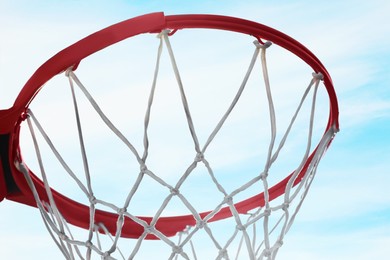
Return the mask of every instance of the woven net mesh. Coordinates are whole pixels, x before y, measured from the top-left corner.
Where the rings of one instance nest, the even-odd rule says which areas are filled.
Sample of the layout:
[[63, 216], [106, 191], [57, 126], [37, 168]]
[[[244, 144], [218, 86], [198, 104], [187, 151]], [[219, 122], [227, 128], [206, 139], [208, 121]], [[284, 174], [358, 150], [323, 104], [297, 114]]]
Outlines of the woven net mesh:
[[[284, 123], [284, 127], [278, 135], [276, 110], [274, 104], [266, 57], [267, 50], [273, 47], [271, 43], [255, 41], [253, 54], [243, 78], [228, 106], [216, 122], [209, 122], [213, 127], [208, 134], [200, 138], [197, 124], [193, 117], [189, 100], [170, 40], [172, 36], [169, 31], [163, 31], [158, 36], [157, 57], [146, 108], [135, 112], [143, 115], [142, 145], [135, 145], [131, 138], [115, 124], [71, 68], [64, 72], [72, 98], [75, 126], [77, 130], [78, 148], [74, 156], [80, 155], [81, 168], [74, 169], [49, 135], [32, 110], [28, 111], [27, 123], [37, 159], [37, 174], [44, 184], [45, 196], [38, 192], [32, 181], [33, 176], [24, 162], [17, 162], [17, 166], [24, 175], [34, 195], [45, 226], [66, 259], [156, 259], [156, 252], [158, 259], [274, 259], [303, 202], [315, 176], [318, 164], [336, 131], [331, 127], [318, 141], [318, 145], [313, 148], [313, 138], [317, 92], [321, 85], [322, 74], [311, 74], [289, 121]], [[268, 116], [269, 128], [266, 143], [254, 144], [266, 147], [261, 166], [255, 169], [250, 177], [244, 174], [248, 167], [239, 169], [231, 183], [224, 182], [225, 177], [208, 154], [238, 105], [256, 65], [260, 68], [254, 75], [261, 78], [261, 86], [264, 90]], [[180, 98], [180, 103], [185, 115], [186, 134], [192, 143], [187, 152], [180, 158], [169, 157], [169, 160], [181, 160], [186, 166], [173, 178], [166, 178], [149, 162], [154, 155], [151, 133], [153, 125], [154, 113], [153, 107], [158, 90], [160, 66], [163, 53], [168, 56]], [[116, 154], [105, 154], [101, 160], [89, 158], [88, 146], [83, 128], [89, 121], [82, 115], [78, 95], [82, 95], [112, 136], [122, 143], [129, 159], [137, 165], [121, 174], [133, 176], [132, 181], [126, 181], [126, 190], [99, 183], [105, 192], [125, 194], [120, 202], [109, 201], [98, 194], [92, 165], [97, 162], [104, 164], [105, 157], [116, 158]], [[86, 202], [88, 225], [77, 229], [64, 217], [69, 214], [57, 204], [43, 153], [45, 145], [52, 159], [58, 162], [79, 191], [78, 200]], [[271, 192], [273, 170], [283, 149], [290, 149], [286, 144], [303, 106], [307, 106], [305, 140], [293, 170], [284, 174], [288, 176], [277, 195]], [[157, 197], [138, 199], [137, 195], [147, 184], [161, 192]], [[96, 216], [101, 209], [112, 214], [114, 222], [110, 227]], [[146, 206], [151, 217], [142, 217], [134, 208], [137, 203]], [[190, 183], [201, 174], [205, 175], [207, 183]], [[255, 194], [248, 206], [237, 203], [249, 196]], [[126, 222], [130, 222], [137, 227], [137, 233], [127, 229]], [[165, 223], [162, 219], [178, 213], [186, 217], [171, 218]], [[165, 230], [168, 225], [177, 231], [172, 234]], [[115, 165], [107, 174], [114, 178]], [[213, 189], [212, 195], [202, 188]], [[122, 115], [123, 122], [132, 119]], [[166, 153], [172, 147], [167, 146]], [[241, 153], [238, 149], [232, 153]], [[217, 104], [218, 97], [214, 97]]]

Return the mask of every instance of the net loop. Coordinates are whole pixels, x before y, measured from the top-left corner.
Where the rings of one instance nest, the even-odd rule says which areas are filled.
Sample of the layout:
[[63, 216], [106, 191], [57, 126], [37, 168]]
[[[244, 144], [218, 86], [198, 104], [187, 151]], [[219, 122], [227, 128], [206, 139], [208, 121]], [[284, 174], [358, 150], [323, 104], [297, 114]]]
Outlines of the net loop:
[[324, 78], [324, 77], [322, 73], [317, 73], [313, 72], [312, 74], [313, 78], [315, 78], [317, 80], [323, 80]]
[[267, 41], [263, 43], [259, 42], [259, 40], [256, 40], [253, 42], [256, 47], [258, 48], [265, 49], [269, 48], [272, 44], [272, 42], [268, 41]]
[[[164, 37], [173, 35], [177, 30], [172, 30], [174, 31], [167, 29], [163, 30], [157, 35], [157, 38], [163, 39]], [[172, 31], [172, 35], [171, 33]]]
[[65, 70], [65, 75], [66, 77], [70, 77], [72, 72], [73, 72], [73, 67], [69, 67], [69, 68]]

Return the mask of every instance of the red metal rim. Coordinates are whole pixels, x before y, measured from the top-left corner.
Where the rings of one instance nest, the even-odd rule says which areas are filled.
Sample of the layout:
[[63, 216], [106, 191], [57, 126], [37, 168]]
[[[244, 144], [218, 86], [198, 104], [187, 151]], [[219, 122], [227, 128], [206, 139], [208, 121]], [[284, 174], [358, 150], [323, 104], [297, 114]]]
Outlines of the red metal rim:
[[[14, 165], [14, 160], [21, 160], [19, 150], [19, 125], [23, 119], [23, 115], [32, 100], [46, 82], [56, 75], [71, 67], [76, 68], [83, 59], [98, 51], [125, 39], [143, 33], [156, 33], [166, 29], [177, 30], [191, 28], [201, 28], [225, 30], [251, 35], [258, 39], [265, 39], [286, 49], [302, 59], [317, 73], [322, 73], [324, 77], [324, 83], [330, 99], [330, 109], [327, 128], [325, 132], [332, 127], [338, 128], [338, 108], [337, 99], [331, 78], [326, 69], [316, 56], [296, 40], [276, 30], [261, 24], [246, 20], [231, 17], [214, 15], [178, 15], [166, 16], [162, 13], [152, 13], [127, 20], [108, 27], [81, 40], [61, 51], [46, 62], [34, 73], [24, 86], [11, 109], [0, 111], [0, 134], [8, 137], [8, 162], [13, 179], [17, 187], [16, 191], [9, 191], [0, 193], [0, 202], [4, 197], [23, 203], [34, 206], [35, 201], [23, 176], [18, 171]], [[57, 205], [69, 223], [84, 228], [89, 228], [89, 208], [62, 195], [57, 192], [53, 191]], [[155, 227], [167, 236], [171, 236], [182, 230], [188, 225], [196, 224], [193, 215], [161, 217]], [[264, 194], [262, 193], [235, 204], [238, 211], [243, 213], [264, 204]], [[102, 211], [96, 211], [95, 221], [104, 223], [110, 232], [115, 233], [116, 227], [117, 215]], [[123, 237], [138, 238], [144, 231], [143, 227], [129, 220], [125, 222], [122, 234]], [[289, 178], [288, 177], [269, 189], [270, 198], [275, 198], [283, 194]], [[31, 175], [39, 193], [44, 199], [46, 195], [42, 181], [31, 172]], [[228, 208], [223, 208], [212, 220], [224, 219], [232, 215]], [[303, 175], [314, 155], [316, 148], [307, 160], [306, 165], [300, 174]], [[3, 177], [6, 173], [0, 172], [0, 189], [7, 183]], [[149, 223], [152, 217], [141, 217]], [[202, 212], [201, 217], [206, 216], [208, 212]], [[154, 239], [154, 236], [149, 236], [148, 239]]]

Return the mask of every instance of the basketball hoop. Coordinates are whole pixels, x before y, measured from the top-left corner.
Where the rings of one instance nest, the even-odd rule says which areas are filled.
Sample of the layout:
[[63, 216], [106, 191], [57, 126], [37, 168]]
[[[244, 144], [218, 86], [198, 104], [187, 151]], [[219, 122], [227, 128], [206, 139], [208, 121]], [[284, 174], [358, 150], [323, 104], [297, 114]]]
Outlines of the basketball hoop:
[[[212, 15], [176, 15], [166, 16], [162, 13], [152, 13], [124, 21], [92, 34], [61, 51], [46, 62], [33, 74], [21, 91], [12, 108], [0, 111], [1, 156], [0, 185], [0, 200], [5, 198], [39, 208], [46, 227], [66, 259], [90, 259], [94, 254], [104, 259], [139, 259], [144, 243], [158, 243], [171, 252], [166, 255], [159, 254], [160, 259], [238, 259], [274, 259], [303, 202], [315, 175], [318, 164], [338, 130], [338, 104], [331, 77], [320, 61], [303, 45], [281, 32], [258, 23], [231, 17]], [[254, 51], [247, 70], [231, 101], [204, 140], [200, 140], [198, 128], [193, 118], [191, 107], [171, 41], [178, 34], [188, 29], [205, 29], [230, 32], [250, 37]], [[152, 85], [148, 95], [147, 105], [142, 128], [142, 148], [137, 147], [132, 140], [105, 112], [76, 72], [91, 55], [122, 41], [142, 34], [152, 34], [159, 41]], [[266, 149], [263, 168], [255, 170], [256, 174], [234, 188], [226, 188], [208, 153], [236, 109], [252, 74], [261, 74], [269, 117], [269, 138]], [[174, 182], [157, 173], [149, 163], [152, 141], [149, 135], [154, 118], [151, 117], [162, 57], [165, 52], [168, 58], [179, 92], [181, 106], [184, 110], [187, 133], [192, 143], [189, 154], [193, 157]], [[80, 93], [113, 136], [126, 147], [130, 159], [138, 168], [138, 172], [130, 172], [136, 177], [127, 190], [125, 199], [120, 205], [101, 198], [95, 194], [94, 177], [90, 164], [84, 132], [79, 98]], [[84, 175], [81, 179], [52, 139], [30, 105], [46, 83], [58, 75], [65, 79], [71, 92], [78, 143]], [[311, 70], [297, 106], [281, 135], [277, 138], [276, 113], [266, 58], [267, 50], [275, 45], [296, 56]], [[277, 163], [293, 128], [301, 114], [304, 106], [308, 106], [306, 143], [302, 146], [302, 155], [281, 180], [273, 182], [271, 170]], [[49, 152], [80, 191], [82, 204], [51, 186], [42, 150], [47, 145]], [[194, 204], [194, 199], [188, 197], [184, 187], [200, 167], [215, 190], [217, 203], [204, 210]], [[152, 216], [142, 216], [133, 210], [134, 199], [146, 177], [162, 190], [161, 199]], [[323, 88], [328, 100], [328, 117], [320, 137], [314, 139], [317, 92]], [[28, 160], [24, 160], [20, 134], [28, 129], [31, 134], [31, 142], [37, 158], [37, 168], [33, 171]], [[166, 209], [176, 199], [185, 210], [185, 214], [165, 214]], [[197, 241], [203, 240], [206, 236], [210, 253], [203, 258], [197, 249]], [[230, 229], [221, 226], [224, 239], [219, 240], [215, 226], [228, 221]], [[257, 190], [255, 194], [242, 198], [248, 190]], [[262, 73], [252, 72], [258, 62]], [[121, 242], [121, 238], [133, 241], [132, 245]], [[131, 120], [125, 112], [121, 120]], [[75, 226], [86, 232], [72, 230]], [[127, 253], [123, 247], [130, 247]], [[316, 140], [317, 146], [311, 145]], [[111, 187], [110, 192], [117, 191]]]

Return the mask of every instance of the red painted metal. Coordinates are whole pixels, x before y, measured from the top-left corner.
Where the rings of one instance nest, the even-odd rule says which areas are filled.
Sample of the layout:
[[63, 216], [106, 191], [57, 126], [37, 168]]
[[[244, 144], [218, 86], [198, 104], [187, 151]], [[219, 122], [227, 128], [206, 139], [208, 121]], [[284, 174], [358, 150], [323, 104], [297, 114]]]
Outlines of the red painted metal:
[[[193, 28], [203, 28], [232, 31], [250, 35], [260, 40], [270, 41], [290, 51], [307, 63], [317, 73], [322, 73], [324, 77], [324, 84], [328, 92], [330, 103], [330, 109], [327, 127], [324, 132], [334, 125], [338, 129], [338, 105], [336, 95], [330, 75], [317, 57], [296, 40], [276, 30], [261, 24], [250, 21], [232, 17], [213, 15], [176, 15], [166, 16], [162, 13], [152, 13], [127, 20], [108, 27], [89, 36], [79, 41], [58, 53], [42, 65], [27, 82], [18, 96], [12, 108], [0, 111], [0, 130], [2, 154], [0, 165], [0, 201], [5, 198], [29, 205], [35, 206], [36, 202], [23, 176], [16, 168], [14, 164], [15, 159], [21, 161], [19, 149], [19, 125], [24, 119], [24, 114], [30, 103], [46, 82], [56, 75], [71, 67], [75, 69], [83, 59], [102, 49], [133, 36], [144, 33], [158, 33], [165, 29], [179, 30]], [[70, 199], [53, 190], [54, 196], [58, 207], [69, 223], [84, 228], [89, 229], [89, 211], [88, 207]], [[192, 215], [182, 215], [184, 216], [161, 217], [156, 224], [156, 228], [167, 236], [172, 236], [181, 231], [187, 226], [196, 224]], [[260, 206], [264, 205], [264, 194], [262, 193], [235, 204], [238, 211], [243, 213]], [[95, 221], [103, 223], [113, 235], [116, 230], [117, 215], [100, 210], [96, 212]], [[143, 227], [136, 223], [127, 219], [124, 225], [122, 237], [137, 238], [144, 232]], [[275, 198], [283, 194], [289, 178], [288, 176], [269, 190], [270, 198]], [[39, 193], [43, 199], [47, 197], [42, 181], [30, 171], [31, 176]], [[211, 220], [214, 221], [232, 216], [229, 208], [224, 208]], [[313, 151], [299, 176], [303, 176], [316, 151]], [[145, 221], [150, 222], [153, 217], [142, 217]], [[205, 217], [208, 212], [202, 212], [200, 216]], [[156, 239], [153, 235], [147, 239]]]

